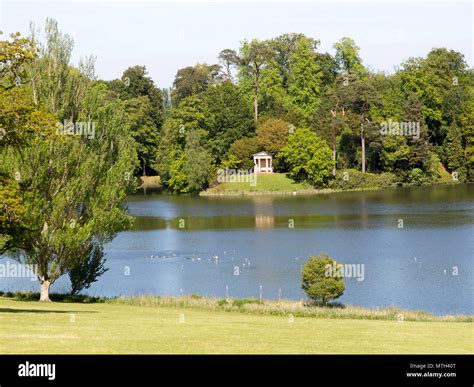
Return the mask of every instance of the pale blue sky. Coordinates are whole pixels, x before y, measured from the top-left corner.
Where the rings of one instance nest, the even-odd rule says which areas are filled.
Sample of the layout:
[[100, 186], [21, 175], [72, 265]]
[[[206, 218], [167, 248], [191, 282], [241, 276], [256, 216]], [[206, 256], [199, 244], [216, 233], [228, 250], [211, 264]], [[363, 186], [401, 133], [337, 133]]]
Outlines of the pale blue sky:
[[158, 86], [163, 87], [170, 86], [178, 68], [198, 63], [215, 63], [218, 52], [225, 48], [238, 49], [240, 41], [247, 38], [270, 38], [286, 32], [299, 32], [321, 40], [320, 50], [333, 53], [332, 44], [344, 36], [352, 37], [361, 48], [361, 55], [366, 65], [373, 69], [390, 72], [404, 60], [411, 56], [424, 56], [432, 47], [445, 47], [463, 52], [469, 65], [473, 67], [473, 1], [364, 1], [311, 1], [297, 2], [275, 1], [177, 1], [171, 2], [157, 1], [43, 1], [0, 0], [0, 29], [6, 33], [17, 31], [28, 34], [30, 21], [42, 27], [46, 18], [51, 17], [58, 20], [61, 30], [73, 36], [75, 43], [73, 61], [76, 65], [79, 57], [90, 54], [97, 55], [96, 72], [99, 78], [110, 80], [119, 77], [125, 68], [136, 64], [145, 65]]

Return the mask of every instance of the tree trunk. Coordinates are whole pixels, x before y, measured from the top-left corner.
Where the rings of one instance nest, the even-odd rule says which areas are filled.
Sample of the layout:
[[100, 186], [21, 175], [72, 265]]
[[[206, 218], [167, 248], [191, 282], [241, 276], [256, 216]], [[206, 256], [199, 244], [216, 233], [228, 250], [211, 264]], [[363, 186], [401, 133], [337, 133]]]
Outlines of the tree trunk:
[[336, 141], [337, 138], [336, 133], [336, 126], [334, 120], [336, 118], [337, 106], [335, 110], [331, 110], [332, 117], [333, 117], [331, 121], [332, 131], [332, 158], [334, 163], [333, 166], [333, 170], [332, 172], [333, 176], [336, 176], [336, 159], [337, 155], [336, 146], [337, 146]]
[[257, 93], [254, 97], [254, 115], [255, 123], [257, 123], [258, 119], [258, 98]]
[[361, 159], [362, 173], [364, 173], [366, 172], [366, 168], [365, 145], [365, 130], [363, 122], [361, 125]]
[[51, 283], [49, 280], [43, 280], [41, 283], [41, 285], [40, 302], [51, 302], [51, 300], [49, 296], [49, 292]]
[[332, 158], [334, 163], [333, 166], [333, 173], [332, 171], [333, 176], [336, 176], [336, 130], [334, 126], [333, 129], [333, 147]]

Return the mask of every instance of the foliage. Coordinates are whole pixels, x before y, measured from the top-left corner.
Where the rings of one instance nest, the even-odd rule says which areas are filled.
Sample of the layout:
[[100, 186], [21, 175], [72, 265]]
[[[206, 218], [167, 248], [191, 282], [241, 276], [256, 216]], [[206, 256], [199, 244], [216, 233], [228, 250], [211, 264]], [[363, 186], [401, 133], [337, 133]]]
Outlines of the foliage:
[[257, 139], [261, 150], [268, 152], [273, 155], [273, 165], [275, 170], [279, 170], [280, 164], [279, 153], [287, 143], [289, 135], [294, 129], [293, 125], [281, 119], [273, 118], [269, 118], [260, 122], [257, 128]]
[[330, 187], [336, 189], [346, 189], [369, 188], [392, 188], [396, 186], [399, 180], [395, 174], [387, 172], [377, 174], [369, 173], [363, 173], [355, 169], [344, 169], [338, 170], [334, 180], [330, 180]]
[[[25, 210], [20, 222], [28, 231], [28, 242], [18, 244], [9, 254], [23, 263], [37, 265], [38, 269], [37, 275], [45, 292], [44, 300], [48, 300], [49, 286], [60, 276], [87, 261], [92, 245], [100, 246], [113, 238], [117, 232], [131, 226], [131, 217], [126, 214], [122, 203], [126, 194], [134, 183], [127, 176], [133, 175], [136, 155], [131, 138], [128, 136], [124, 118], [115, 105], [108, 105], [96, 112], [96, 122], [95, 137], [91, 138], [59, 135], [35, 136], [22, 152], [13, 147], [6, 148], [0, 156], [7, 173], [11, 176], [18, 176], [20, 187], [24, 193], [23, 202]], [[49, 124], [55, 126], [54, 121]]]
[[154, 174], [153, 165], [155, 164], [156, 148], [159, 142], [160, 130], [164, 120], [164, 105], [161, 90], [156, 87], [152, 79], [149, 77], [145, 66], [134, 66], [126, 69], [122, 75], [121, 79], [112, 81], [107, 84], [107, 90], [101, 90], [102, 97], [109, 101], [113, 101], [118, 99], [122, 101], [122, 108], [125, 112], [132, 136], [135, 140], [140, 167], [137, 172], [145, 175], [148, 173]]
[[359, 47], [355, 43], [353, 39], [346, 37], [342, 37], [340, 41], [334, 44], [336, 51], [335, 59], [340, 69], [349, 74], [362, 74], [365, 70], [362, 64], [362, 61], [359, 55]]
[[258, 138], [254, 137], [244, 137], [237, 140], [231, 145], [229, 152], [230, 157], [234, 157], [238, 164], [239, 168], [246, 169], [252, 169], [254, 165], [252, 159], [252, 155], [261, 151], [261, 146]]
[[178, 70], [173, 83], [173, 89], [172, 94], [173, 102], [176, 106], [183, 99], [194, 95], [198, 95], [208, 89], [215, 81], [221, 66], [215, 65], [199, 64], [199, 63], [194, 66], [189, 66]]
[[328, 181], [332, 169], [333, 163], [331, 156], [331, 150], [321, 138], [306, 128], [298, 128], [295, 132], [290, 135], [286, 146], [282, 149], [281, 154], [285, 164], [289, 167], [289, 173], [291, 177], [299, 181], [306, 181], [315, 186], [320, 187]]
[[[341, 296], [346, 288], [340, 270], [336, 269], [341, 265], [325, 253], [322, 253], [318, 256], [310, 257], [303, 267], [302, 272], [302, 288], [311, 299], [323, 305], [326, 305], [328, 301], [335, 299]], [[331, 273], [328, 268], [331, 268]]]
[[[120, 112], [119, 101], [110, 96], [103, 82], [94, 84], [93, 58], [82, 59], [77, 68], [70, 65], [73, 41], [70, 36], [60, 32], [56, 20], [46, 19], [45, 44], [38, 42], [34, 28], [30, 39], [22, 39], [19, 34], [12, 35], [12, 41], [1, 41], [0, 57], [2, 66], [0, 86], [1, 166], [1, 191], [3, 210], [1, 220], [1, 251], [23, 263], [36, 265], [41, 287], [41, 301], [49, 301], [49, 286], [64, 273], [72, 275], [73, 292], [89, 286], [102, 272], [102, 245], [112, 239], [117, 232], [131, 226], [131, 217], [126, 214], [123, 202], [126, 193], [133, 188], [134, 182], [130, 179], [136, 167], [136, 153], [125, 118]], [[92, 130], [86, 133], [71, 135], [58, 131], [59, 124], [76, 125], [78, 120], [86, 120], [85, 124]]]
[[317, 55], [314, 50], [314, 46], [311, 40], [306, 38], [300, 38], [296, 44], [295, 50], [289, 58], [291, 71], [288, 80], [288, 92], [294, 109], [301, 110], [301, 116], [305, 118], [302, 123], [310, 124], [315, 118], [315, 114], [320, 104], [321, 88], [321, 71], [318, 64]]
[[251, 110], [247, 104], [241, 90], [230, 82], [226, 82], [209, 89], [204, 96], [203, 106], [205, 107], [205, 119], [204, 128], [208, 133], [209, 148], [218, 163], [227, 155], [229, 148], [234, 141], [245, 136], [251, 135], [255, 130]]
[[209, 151], [205, 149], [202, 143], [203, 140], [201, 132], [194, 130], [188, 132], [186, 136], [185, 155], [185, 160], [183, 168], [187, 178], [187, 189], [190, 191], [199, 191], [206, 188], [212, 162], [212, 157]]
[[77, 265], [72, 267], [68, 272], [71, 284], [71, 294], [76, 295], [83, 289], [87, 289], [103, 274], [108, 270], [105, 266], [105, 262], [103, 248], [100, 244], [91, 244], [88, 251], [85, 254], [86, 259], [79, 261]]

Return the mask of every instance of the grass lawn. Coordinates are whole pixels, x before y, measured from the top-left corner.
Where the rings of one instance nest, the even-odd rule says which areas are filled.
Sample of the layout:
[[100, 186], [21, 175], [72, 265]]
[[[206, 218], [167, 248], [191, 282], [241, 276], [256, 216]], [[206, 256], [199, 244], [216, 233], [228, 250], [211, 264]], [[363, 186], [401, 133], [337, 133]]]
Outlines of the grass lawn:
[[381, 353], [474, 353], [473, 332], [474, 324], [470, 322], [433, 322], [348, 319], [330, 319], [310, 317], [294, 317], [293, 321], [287, 316], [259, 315], [245, 313], [174, 306], [141, 306], [112, 303], [85, 304], [79, 303], [44, 303], [4, 299], [0, 301], [0, 354], [31, 354], [42, 353], [57, 354], [90, 353], [94, 354], [117, 353], [175, 353], [179, 354], [198, 353], [322, 353], [331, 354], [354, 353], [376, 354]]
[[289, 193], [303, 191], [314, 191], [314, 189], [309, 185], [305, 183], [298, 183], [287, 177], [286, 174], [280, 173], [273, 173], [271, 174], [261, 174], [253, 175], [256, 179], [254, 183], [246, 182], [228, 182], [220, 184], [217, 186], [209, 189], [202, 195], [216, 195], [228, 193], [228, 194], [237, 193], [245, 194], [260, 193], [276, 193], [274, 192]]

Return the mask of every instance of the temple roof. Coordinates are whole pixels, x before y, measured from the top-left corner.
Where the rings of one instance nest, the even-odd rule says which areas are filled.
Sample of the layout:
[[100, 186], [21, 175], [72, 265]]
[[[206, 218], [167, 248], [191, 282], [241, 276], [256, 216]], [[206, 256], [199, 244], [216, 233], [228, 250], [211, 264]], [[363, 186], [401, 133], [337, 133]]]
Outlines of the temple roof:
[[252, 157], [261, 156], [266, 156], [271, 157], [273, 156], [269, 153], [262, 151], [258, 153], [252, 155]]

